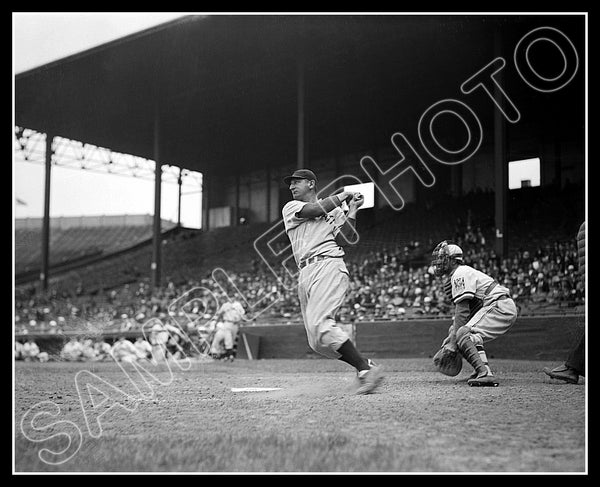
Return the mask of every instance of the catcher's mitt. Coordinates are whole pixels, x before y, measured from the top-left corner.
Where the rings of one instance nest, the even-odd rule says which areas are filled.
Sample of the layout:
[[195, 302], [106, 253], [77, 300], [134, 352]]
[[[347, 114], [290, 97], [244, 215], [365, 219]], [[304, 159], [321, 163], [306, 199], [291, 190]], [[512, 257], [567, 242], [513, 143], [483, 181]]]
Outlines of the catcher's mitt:
[[462, 368], [462, 357], [460, 353], [446, 347], [441, 347], [436, 353], [433, 358], [433, 362], [440, 373], [450, 376], [455, 376], [459, 374]]

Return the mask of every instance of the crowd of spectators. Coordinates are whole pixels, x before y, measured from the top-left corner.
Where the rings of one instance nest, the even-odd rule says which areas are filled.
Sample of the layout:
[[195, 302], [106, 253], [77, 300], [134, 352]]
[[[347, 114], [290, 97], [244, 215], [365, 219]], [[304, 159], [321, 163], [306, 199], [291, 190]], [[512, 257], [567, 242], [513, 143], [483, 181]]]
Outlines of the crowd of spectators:
[[15, 360], [21, 360], [30, 362], [33, 361], [44, 362], [48, 361], [49, 357], [48, 353], [40, 351], [39, 347], [35, 341], [31, 339], [26, 340], [17, 340], [15, 343]]
[[33, 339], [15, 340], [15, 360], [47, 362], [48, 360], [74, 362], [85, 362], [90, 361], [97, 362], [114, 360], [125, 362], [137, 361], [145, 359], [150, 361], [153, 357], [153, 349], [149, 342], [142, 336], [136, 338], [135, 343], [123, 336], [119, 337], [112, 345], [102, 338], [95, 339], [82, 337], [72, 336], [62, 347], [59, 353], [53, 355], [46, 352], [40, 352], [40, 348]]
[[[197, 279], [189, 279], [183, 282], [168, 281], [166, 286], [154, 290], [148, 279], [89, 296], [82, 287], [70, 294], [50, 289], [47, 293], [36, 292], [33, 288], [19, 288], [16, 293], [16, 333], [40, 332], [57, 333], [71, 329], [105, 329], [127, 331], [138, 329], [151, 319], [167, 320], [173, 318], [186, 322], [208, 320], [227, 296], [212, 275]], [[351, 284], [346, 301], [339, 314], [340, 322], [411, 319], [421, 317], [437, 317], [450, 315], [450, 304], [444, 295], [442, 283], [434, 277], [429, 261], [431, 250], [415, 241], [408, 244], [382, 248], [354, 256], [350, 253], [346, 260], [351, 278]], [[453, 240], [463, 248], [466, 263], [487, 273], [509, 288], [522, 313], [532, 314], [551, 310], [568, 311], [584, 302], [584, 284], [577, 274], [577, 251], [575, 239], [540, 247], [535, 251], [519, 250], [502, 259], [498, 257], [480, 229], [467, 226], [466, 231], [455, 234]], [[230, 279], [252, 308], [247, 311], [249, 323], [299, 323], [301, 318], [294, 269], [269, 267], [260, 259], [255, 259], [252, 270], [243, 272], [228, 272]]]
[[199, 355], [208, 351], [208, 346], [204, 347], [199, 343], [202, 339], [197, 330], [191, 330], [189, 335], [182, 332], [180, 328], [166, 323], [160, 323], [155, 320], [154, 325], [146, 327], [142, 334], [128, 338], [123, 334], [117, 334], [107, 341], [107, 337], [99, 334], [91, 336], [79, 333], [60, 336], [60, 350], [55, 350], [55, 345], [50, 346], [51, 352], [41, 352], [36, 342], [30, 337], [25, 339], [21, 337], [15, 341], [15, 360], [47, 362], [48, 361], [83, 362], [101, 362], [105, 361], [134, 362], [146, 360], [156, 363], [165, 360], [177, 360]]

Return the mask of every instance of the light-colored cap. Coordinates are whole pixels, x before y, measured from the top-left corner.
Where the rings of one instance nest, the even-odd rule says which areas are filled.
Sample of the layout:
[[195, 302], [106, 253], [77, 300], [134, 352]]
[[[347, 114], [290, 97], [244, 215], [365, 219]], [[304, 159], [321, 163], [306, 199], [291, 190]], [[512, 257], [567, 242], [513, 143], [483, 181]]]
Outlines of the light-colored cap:
[[462, 259], [463, 257], [463, 252], [461, 248], [458, 245], [454, 244], [448, 244], [447, 249], [448, 255], [456, 259]]

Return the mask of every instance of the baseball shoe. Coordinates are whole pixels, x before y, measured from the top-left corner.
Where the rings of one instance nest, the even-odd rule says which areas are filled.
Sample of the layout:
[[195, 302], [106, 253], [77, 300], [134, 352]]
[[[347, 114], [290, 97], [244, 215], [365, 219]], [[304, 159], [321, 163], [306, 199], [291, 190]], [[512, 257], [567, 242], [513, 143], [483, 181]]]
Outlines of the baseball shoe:
[[569, 367], [565, 365], [561, 365], [552, 369], [545, 367], [543, 370], [545, 374], [554, 379], [562, 380], [568, 382], [572, 384], [577, 384], [579, 379], [579, 374]]
[[356, 395], [368, 394], [372, 393], [381, 383], [384, 379], [383, 368], [384, 367], [376, 365], [371, 361], [369, 360], [370, 369], [366, 373], [361, 376], [358, 376], [359, 387], [356, 391]]
[[484, 375], [480, 375], [473, 378], [473, 376], [467, 380], [467, 384], [472, 387], [496, 387], [500, 384], [495, 377], [491, 374], [487, 373]]
[[[468, 380], [475, 379], [478, 377], [479, 373], [475, 370], [469, 377]], [[488, 373], [489, 375], [493, 375], [489, 367], [485, 367], [488, 369]]]

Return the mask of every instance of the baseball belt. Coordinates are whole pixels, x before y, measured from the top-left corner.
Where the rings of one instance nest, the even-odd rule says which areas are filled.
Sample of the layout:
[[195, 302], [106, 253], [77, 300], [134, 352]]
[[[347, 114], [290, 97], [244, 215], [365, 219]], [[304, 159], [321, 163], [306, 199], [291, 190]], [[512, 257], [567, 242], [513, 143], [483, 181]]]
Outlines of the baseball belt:
[[484, 296], [487, 296], [498, 284], [498, 282], [494, 280], [486, 289]]
[[302, 269], [308, 265], [314, 263], [327, 259], [334, 258], [342, 258], [340, 257], [327, 256], [321, 255], [317, 255], [301, 261], [300, 262], [298, 266], [299, 269]]
[[[486, 304], [486, 306], [488, 306], [498, 301], [510, 298], [510, 295], [506, 294], [502, 294], [495, 299], [491, 302]], [[484, 296], [485, 296], [489, 295], [492, 290], [499, 284], [496, 280], [489, 285], [484, 294]]]

